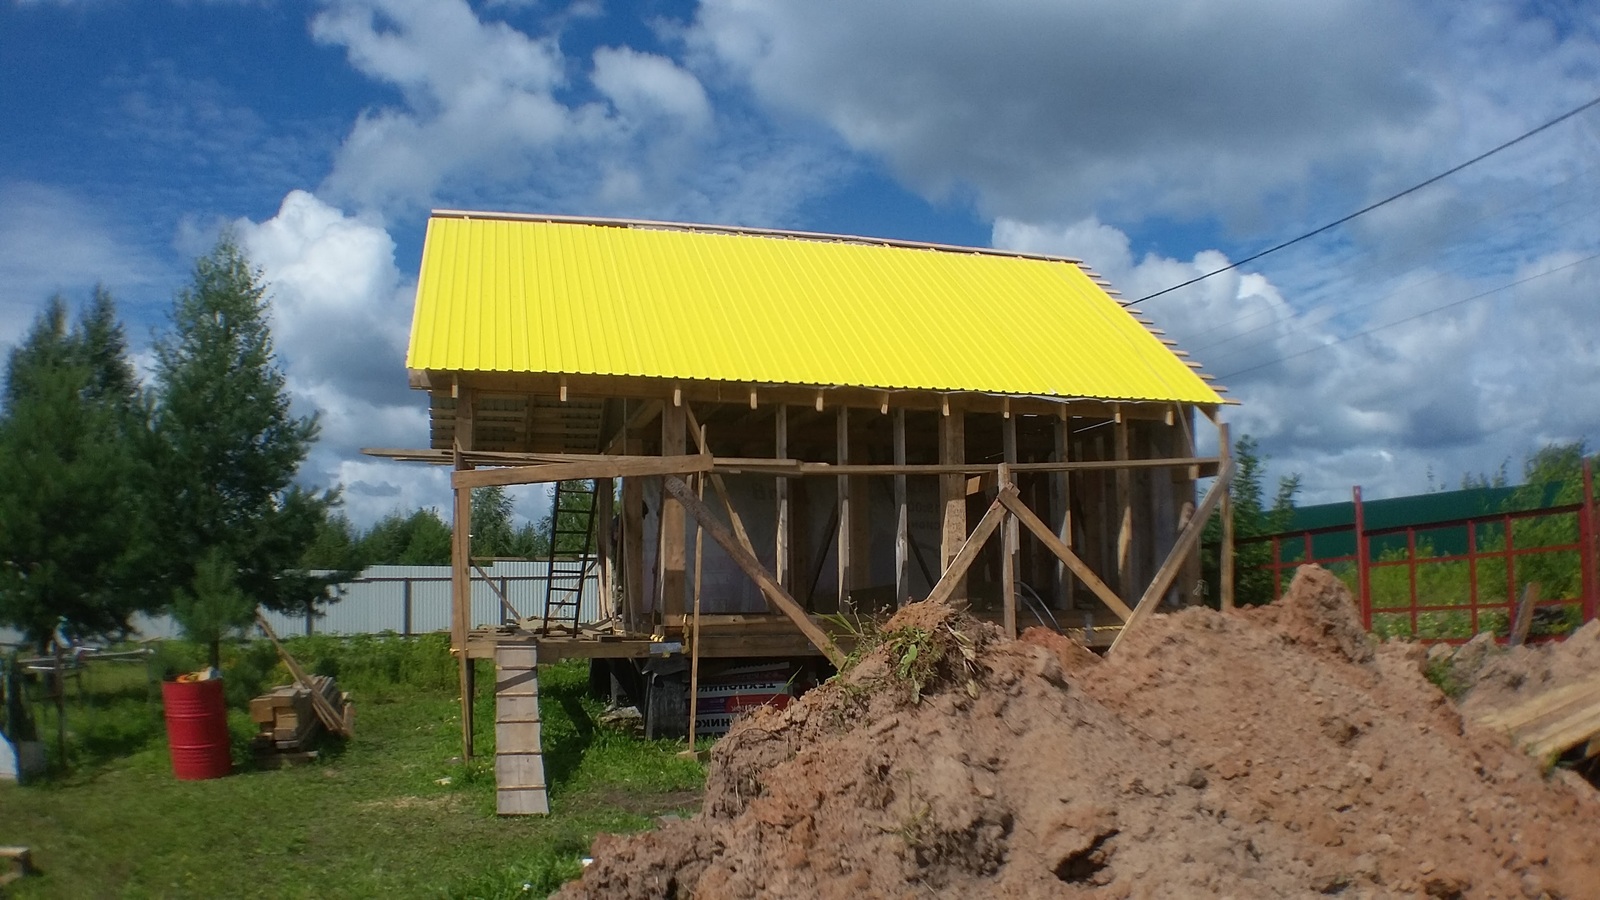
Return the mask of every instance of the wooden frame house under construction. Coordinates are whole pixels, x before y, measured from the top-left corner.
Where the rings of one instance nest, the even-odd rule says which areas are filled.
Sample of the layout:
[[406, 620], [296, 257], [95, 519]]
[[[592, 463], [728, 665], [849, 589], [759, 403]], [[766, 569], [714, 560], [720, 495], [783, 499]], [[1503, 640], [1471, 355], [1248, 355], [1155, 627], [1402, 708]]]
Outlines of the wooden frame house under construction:
[[[1214, 424], [1224, 398], [1161, 332], [1117, 302], [1105, 282], [1075, 259], [844, 236], [653, 222], [435, 211], [428, 224], [407, 364], [413, 387], [429, 395], [430, 447], [369, 453], [453, 466], [454, 511], [452, 647], [460, 662], [464, 751], [472, 753], [473, 658], [497, 659], [497, 769], [504, 812], [542, 811], [542, 768], [531, 776], [518, 766], [538, 762], [535, 664], [573, 657], [610, 660], [611, 672], [654, 686], [664, 679], [637, 676], [664, 659], [687, 660], [691, 679], [703, 661], [842, 660], [837, 613], [871, 614], [931, 595], [962, 603], [1010, 631], [1042, 624], [1100, 648], [1156, 605], [1195, 597], [1199, 584], [1198, 536], [1203, 522], [1227, 493], [1226, 427], [1218, 423], [1220, 456], [1196, 454], [1196, 412]], [[555, 483], [551, 575], [545, 607], [530, 619], [505, 599], [507, 626], [472, 629], [471, 488]], [[586, 572], [599, 573], [600, 614], [580, 616], [577, 587]], [[686, 693], [681, 682], [660, 695], [680, 704]], [[1197, 504], [1196, 480], [1218, 476]], [[531, 726], [532, 740], [515, 738], [516, 722]]]

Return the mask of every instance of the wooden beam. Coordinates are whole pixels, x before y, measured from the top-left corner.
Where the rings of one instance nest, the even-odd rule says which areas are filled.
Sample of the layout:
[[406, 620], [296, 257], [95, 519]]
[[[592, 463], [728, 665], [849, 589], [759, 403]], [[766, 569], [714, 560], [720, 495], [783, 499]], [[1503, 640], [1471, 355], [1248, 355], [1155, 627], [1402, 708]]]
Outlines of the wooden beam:
[[626, 421], [605, 447], [603, 453], [607, 455], [616, 453], [622, 450], [627, 442], [630, 434], [634, 431], [642, 428], [661, 414], [665, 402], [658, 399], [645, 401]]
[[486, 570], [476, 563], [472, 563], [472, 568], [486, 584], [499, 601], [504, 611], [509, 613], [513, 622], [520, 620], [522, 616], [518, 610], [512, 605], [503, 591], [493, 581]]
[[[958, 473], [941, 477], [942, 526], [941, 531], [940, 584], [944, 584], [945, 576], [967, 539], [965, 478]], [[941, 464], [958, 465], [965, 463], [964, 412], [958, 407], [939, 418], [939, 447]], [[956, 599], [965, 599], [964, 566], [962, 573], [952, 585], [948, 595]]]
[[622, 500], [623, 621], [624, 629], [631, 632], [644, 630], [644, 583], [643, 484], [637, 476], [623, 479], [621, 492]]
[[1008, 501], [1003, 495], [1001, 500], [1022, 525], [1026, 527], [1075, 575], [1109, 608], [1125, 621], [1132, 616], [1132, 610], [1094, 572], [1069, 546], [1053, 533], [1041, 519], [1018, 498]]
[[[1017, 617], [1015, 584], [1019, 555], [1019, 543], [1018, 524], [1012, 516], [1003, 525], [1001, 561], [1002, 603], [1003, 627], [1008, 635], [1013, 638], [1017, 637]], [[1003, 463], [998, 470], [997, 479], [999, 484], [1007, 485], [1012, 483], [1011, 467], [1018, 462], [1016, 419], [1010, 415], [1009, 405], [1006, 405], [1002, 419]]]
[[1127, 619], [1108, 650], [1108, 654], [1113, 653], [1138, 622], [1153, 610], [1182, 565], [1185, 558], [1197, 545], [1206, 521], [1226, 494], [1234, 468], [1229, 464], [1220, 472], [1193, 516], [1178, 536], [1166, 559], [1134, 608], [1131, 616]]
[[1003, 498], [1016, 495], [1014, 486], [1007, 485], [1001, 488], [999, 496], [991, 505], [970, 535], [966, 539], [944, 570], [939, 581], [926, 598], [927, 602], [946, 602], [953, 598], [964, 580], [966, 573], [989, 537], [1000, 525], [1006, 514]]
[[[1119, 466], [1115, 471], [1116, 508], [1119, 521], [1116, 542], [1118, 589], [1121, 593], [1131, 596], [1134, 578], [1132, 551], [1134, 528], [1132, 501], [1131, 473], [1127, 468]], [[1130, 457], [1129, 447], [1130, 441], [1128, 421], [1119, 415], [1114, 425], [1114, 444], [1115, 462], [1126, 463]]]
[[844, 664], [844, 655], [830, 637], [818, 627], [791, 596], [781, 588], [755, 557], [746, 551], [706, 506], [697, 499], [680, 478], [668, 475], [663, 482], [664, 489], [728, 554], [732, 559], [760, 588], [774, 605], [789, 618], [823, 655], [837, 667]]
[[612, 479], [597, 479], [595, 483], [594, 510], [598, 560], [599, 617], [603, 620], [614, 617], [614, 582], [615, 578], [614, 549], [612, 545], [615, 495], [615, 486]]
[[[662, 603], [660, 608], [663, 624], [680, 623], [684, 615], [687, 588], [686, 527], [683, 507], [671, 497], [663, 495], [660, 522], [662, 543], [657, 569], [660, 574]], [[687, 419], [685, 409], [680, 403], [663, 409], [662, 422], [662, 459], [682, 454], [685, 448]], [[709, 463], [709, 457], [700, 457]]]
[[687, 474], [711, 471], [714, 459], [707, 454], [656, 456], [615, 456], [600, 460], [454, 472], [451, 485], [469, 488], [612, 478], [622, 478], [646, 475]]
[[[1070, 549], [1073, 539], [1073, 525], [1071, 509], [1071, 477], [1065, 470], [1051, 474], [1051, 510], [1057, 524], [1055, 534], [1062, 545]], [[1055, 564], [1055, 589], [1064, 609], [1072, 609], [1073, 589], [1071, 571], [1065, 562], [1058, 558]], [[1054, 462], [1067, 462], [1070, 456], [1070, 419], [1058, 419], [1053, 424]]]
[[1508, 639], [1508, 647], [1517, 647], [1524, 644], [1531, 628], [1532, 615], [1540, 596], [1540, 586], [1538, 582], [1529, 582], [1524, 588], [1515, 610]]
[[[792, 562], [790, 558], [791, 534], [790, 486], [787, 478], [779, 476], [775, 481], [776, 526], [775, 531], [775, 562], [776, 578], [780, 586], [792, 592]], [[775, 454], [779, 461], [786, 459], [788, 452], [788, 406], [780, 403], [775, 414]]]
[[[852, 580], [851, 540], [853, 529], [852, 504], [849, 475], [840, 475], [837, 480], [837, 490], [840, 524], [836, 546], [838, 610], [842, 613], [851, 610], [850, 591]], [[836, 414], [836, 462], [841, 466], [849, 464], [849, 434], [848, 407], [840, 406]]]
[[[910, 596], [909, 577], [909, 534], [907, 475], [899, 473], [893, 476], [893, 497], [896, 513], [894, 555], [895, 602], [897, 607], [905, 603]], [[904, 466], [906, 462], [905, 410], [895, 408], [892, 419], [893, 462], [897, 466]]]
[[[992, 479], [995, 469], [993, 463], [913, 464], [857, 464], [841, 465], [836, 463], [717, 457], [714, 461], [714, 470], [726, 473], [769, 473], [792, 476], [885, 475], [973, 475]], [[1014, 473], [1067, 472], [1201, 467], [1201, 477], [1210, 477], [1219, 463], [1217, 457], [1179, 457], [1175, 458], [1019, 463], [1011, 467]]]
[[474, 668], [468, 654], [467, 637], [471, 629], [471, 581], [470, 577], [471, 521], [471, 489], [457, 486], [454, 490], [452, 545], [452, 645], [458, 655], [458, 674], [461, 709], [462, 754], [465, 760], [473, 757], [473, 718], [472, 701]]

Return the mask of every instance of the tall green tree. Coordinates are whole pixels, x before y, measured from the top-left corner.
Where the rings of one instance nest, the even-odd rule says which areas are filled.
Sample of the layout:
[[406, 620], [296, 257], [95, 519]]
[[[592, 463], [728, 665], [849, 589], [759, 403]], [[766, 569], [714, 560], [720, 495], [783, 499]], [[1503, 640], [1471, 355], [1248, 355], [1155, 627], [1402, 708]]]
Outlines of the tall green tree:
[[9, 355], [0, 416], [0, 621], [18, 628], [38, 647], [44, 647], [59, 623], [81, 636], [126, 632], [133, 613], [153, 609], [165, 598], [151, 586], [155, 552], [149, 494], [148, 419], [111, 294], [99, 287], [76, 324], [69, 327], [65, 300], [55, 297], [36, 320], [25, 341]]
[[[300, 562], [337, 499], [337, 493], [306, 491], [293, 486], [294, 478], [318, 433], [316, 418], [292, 415], [285, 379], [273, 349], [266, 284], [231, 235], [224, 235], [213, 250], [196, 262], [191, 284], [175, 296], [170, 330], [156, 342], [155, 431], [158, 438], [163, 509], [174, 564], [169, 573], [169, 588], [203, 602], [206, 597], [232, 598], [232, 587], [254, 604], [285, 612], [303, 612], [312, 604], [328, 599], [329, 580], [310, 576]], [[244, 627], [251, 617], [242, 606], [223, 604], [233, 626]], [[231, 568], [230, 589], [221, 589], [220, 568]], [[213, 590], [195, 590], [203, 582]]]

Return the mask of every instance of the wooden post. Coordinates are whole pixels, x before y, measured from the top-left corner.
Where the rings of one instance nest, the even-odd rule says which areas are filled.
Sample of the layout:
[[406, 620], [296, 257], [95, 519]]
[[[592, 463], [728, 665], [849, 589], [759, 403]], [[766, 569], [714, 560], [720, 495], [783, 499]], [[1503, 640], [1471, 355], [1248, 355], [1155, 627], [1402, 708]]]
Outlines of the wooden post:
[[1159, 568], [1132, 611], [1132, 615], [1126, 620], [1107, 652], [1112, 654], [1139, 621], [1155, 608], [1161, 595], [1165, 594], [1187, 556], [1198, 543], [1205, 521], [1218, 506], [1221, 497], [1228, 493], [1233, 473], [1231, 465], [1222, 464], [1215, 481], [1198, 507], [1195, 515], [1179, 534], [1165, 561]]
[[[693, 754], [697, 733], [698, 695], [698, 673], [700, 657], [703, 551], [704, 529], [697, 517], [695, 527], [695, 566], [693, 584], [693, 618], [691, 640], [691, 678], [689, 698], [688, 749]], [[696, 475], [697, 498], [703, 503], [706, 474]], [[704, 426], [698, 429], [700, 447], [705, 448]]]
[[[966, 479], [963, 474], [940, 476], [941, 502], [943, 508], [941, 540], [940, 573], [941, 582], [967, 538], [966, 515]], [[939, 421], [940, 464], [965, 464], [964, 414], [959, 407], [947, 408]], [[958, 601], [966, 599], [965, 580], [964, 575], [952, 585], [950, 599]]]
[[[1007, 515], [1001, 524], [1001, 588], [1003, 628], [1008, 637], [1017, 638], [1017, 617], [1015, 581], [1016, 577], [1017, 535], [1017, 524], [1015, 516]], [[1015, 491], [1008, 464], [1003, 463], [999, 466], [998, 479], [1001, 491]], [[1007, 419], [1007, 424], [1013, 420]]]
[[[1051, 508], [1056, 523], [1055, 534], [1064, 546], [1071, 548], [1073, 543], [1073, 527], [1071, 507], [1070, 472], [1051, 473]], [[1060, 609], [1074, 608], [1072, 576], [1064, 561], [1057, 559], [1054, 566], [1054, 586]], [[1070, 419], [1063, 417], [1054, 422], [1054, 461], [1067, 462], [1070, 458]]]
[[1582, 464], [1582, 507], [1579, 514], [1580, 534], [1580, 572], [1583, 622], [1592, 621], [1600, 610], [1600, 585], [1596, 585], [1596, 525], [1592, 467], [1587, 457]]
[[[458, 656], [458, 675], [461, 709], [462, 751], [464, 760], [474, 756], [474, 730], [475, 668], [469, 654], [468, 641], [472, 627], [471, 554], [471, 488], [456, 486], [454, 492], [452, 535], [452, 620], [453, 640]], [[464, 460], [463, 453], [474, 449], [474, 398], [471, 389], [458, 383], [455, 387], [456, 401], [454, 447], [456, 472], [467, 471], [473, 467]]]
[[826, 658], [837, 667], [844, 663], [844, 655], [830, 637], [817, 626], [793, 598], [781, 588], [755, 557], [740, 544], [728, 528], [720, 523], [706, 506], [700, 502], [681, 480], [675, 476], [666, 476], [663, 483], [664, 491], [679, 500], [711, 537], [719, 544], [735, 563], [799, 629]]
[[[1220, 498], [1221, 544], [1219, 551], [1219, 583], [1220, 607], [1224, 612], [1235, 608], [1235, 558], [1233, 510], [1230, 490]], [[1232, 450], [1228, 423], [1218, 423], [1220, 469], [1231, 466]]]
[[[1124, 467], [1115, 469], [1115, 489], [1118, 520], [1116, 551], [1119, 593], [1126, 599], [1134, 597], [1134, 565], [1132, 557], [1132, 549], [1134, 529], [1130, 470]], [[1116, 462], [1123, 463], [1129, 461], [1129, 423], [1118, 409], [1114, 427], [1114, 450]]]
[[[660, 574], [662, 604], [660, 610], [663, 624], [670, 628], [681, 624], [684, 617], [687, 588], [686, 571], [686, 523], [683, 508], [679, 501], [664, 492], [662, 499], [660, 521], [662, 546], [658, 570]], [[662, 416], [662, 456], [683, 455], [686, 447], [686, 410], [681, 404], [665, 406]]]
[[614, 605], [614, 572], [612, 543], [615, 495], [615, 482], [611, 479], [596, 479], [595, 484], [594, 511], [597, 558], [598, 615], [602, 621], [614, 619], [616, 612]]
[[457, 653], [461, 709], [462, 747], [463, 759], [473, 758], [473, 714], [474, 672], [468, 653], [467, 641], [471, 628], [470, 532], [471, 514], [471, 490], [467, 488], [454, 488], [452, 558], [452, 642]]
[[[896, 606], [903, 604], [909, 599], [909, 530], [907, 476], [903, 473], [897, 473], [893, 478], [893, 491], [896, 514], [894, 573]], [[905, 409], [898, 408], [893, 411], [892, 425], [893, 435], [893, 461], [896, 466], [906, 465]]]
[[[775, 536], [775, 575], [779, 585], [787, 591], [793, 592], [792, 566], [789, 549], [791, 545], [790, 480], [784, 476], [778, 476], [775, 480], [776, 523]], [[788, 428], [787, 405], [779, 404], [775, 413], [776, 440], [775, 455], [778, 460], [788, 459]]]
[[[842, 613], [851, 610], [850, 591], [852, 576], [851, 539], [853, 532], [852, 502], [849, 477], [842, 475], [837, 478], [838, 504], [840, 523], [836, 545], [838, 604], [838, 610]], [[841, 465], [849, 464], [848, 407], [841, 405], [836, 413], [836, 462]]]
[[[1364, 521], [1364, 511], [1361, 488], [1358, 484], [1352, 488], [1358, 581], [1360, 592], [1359, 600], [1364, 630], [1370, 632], [1372, 628], [1372, 596], [1370, 576], [1370, 553]], [[1507, 590], [1514, 590], [1515, 584], [1508, 564]], [[1509, 549], [1511, 533], [1507, 520], [1506, 535]], [[1511, 558], [1508, 553], [1507, 557], [1508, 563]]]
[[1524, 644], [1530, 630], [1533, 613], [1540, 599], [1540, 586], [1538, 582], [1529, 582], [1524, 588], [1513, 614], [1508, 641], [1508, 647], [1517, 647]]

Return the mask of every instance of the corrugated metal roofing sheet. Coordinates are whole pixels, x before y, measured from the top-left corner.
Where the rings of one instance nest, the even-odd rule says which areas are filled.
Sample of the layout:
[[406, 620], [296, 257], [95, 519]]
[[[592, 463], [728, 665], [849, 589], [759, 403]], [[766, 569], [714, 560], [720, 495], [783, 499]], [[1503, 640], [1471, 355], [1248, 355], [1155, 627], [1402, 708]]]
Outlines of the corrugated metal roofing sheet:
[[1072, 262], [1011, 255], [677, 228], [435, 214], [428, 225], [407, 363], [410, 369], [644, 376], [717, 381], [1220, 403], [1218, 394]]

